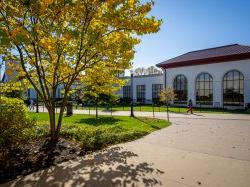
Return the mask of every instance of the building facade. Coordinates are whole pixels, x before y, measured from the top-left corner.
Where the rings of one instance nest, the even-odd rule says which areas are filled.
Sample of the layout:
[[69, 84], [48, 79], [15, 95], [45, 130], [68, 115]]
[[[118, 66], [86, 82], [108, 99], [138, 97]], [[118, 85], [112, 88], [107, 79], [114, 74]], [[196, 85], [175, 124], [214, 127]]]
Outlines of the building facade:
[[[193, 101], [194, 106], [203, 107], [228, 108], [244, 108], [249, 106], [250, 100], [250, 46], [245, 46], [236, 44], [189, 52], [156, 65], [164, 70], [164, 75], [154, 75], [133, 77], [133, 100], [138, 102], [151, 103], [155, 101], [156, 95], [159, 95], [159, 91], [166, 87], [172, 88], [176, 94], [176, 98], [173, 104], [177, 105], [186, 106], [189, 99]], [[130, 95], [128, 90], [131, 90], [131, 82], [129, 81], [125, 87], [118, 92], [124, 98]]]
[[177, 105], [178, 103], [182, 104], [187, 102], [187, 100], [191, 99], [195, 105], [201, 105], [204, 107], [219, 107], [234, 106], [243, 107], [250, 103], [250, 60], [238, 60], [240, 61], [225, 62], [213, 64], [208, 64], [202, 65], [173, 68], [166, 69], [164, 75], [166, 78], [166, 85], [173, 88], [176, 94], [177, 98], [175, 102]]
[[132, 92], [131, 85], [131, 78], [129, 77], [123, 77], [123, 79], [127, 79], [128, 80], [126, 85], [118, 91], [118, 93], [122, 99], [126, 102], [130, 101], [133, 94], [133, 98], [134, 102], [146, 103], [149, 104], [153, 102], [151, 101], [157, 101], [159, 98], [159, 94], [162, 89], [163, 91], [164, 86], [163, 79], [163, 74], [157, 74], [153, 75], [150, 75], [134, 76], [133, 81], [133, 90]]

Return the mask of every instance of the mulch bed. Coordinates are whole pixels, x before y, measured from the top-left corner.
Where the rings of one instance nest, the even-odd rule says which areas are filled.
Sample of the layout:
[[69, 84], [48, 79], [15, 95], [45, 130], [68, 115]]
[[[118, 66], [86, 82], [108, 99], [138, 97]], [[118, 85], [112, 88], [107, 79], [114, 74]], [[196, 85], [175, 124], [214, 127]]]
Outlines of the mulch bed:
[[85, 154], [81, 149], [80, 144], [76, 142], [72, 142], [64, 139], [60, 139], [56, 144], [52, 144], [47, 138], [44, 138], [27, 143], [21, 146], [19, 146], [20, 148], [13, 150], [6, 155], [0, 152], [0, 184], [10, 181], [16, 178], [21, 175], [26, 175], [32, 173], [41, 169], [47, 168], [58, 163], [59, 163], [76, 158], [77, 156], [81, 156]]

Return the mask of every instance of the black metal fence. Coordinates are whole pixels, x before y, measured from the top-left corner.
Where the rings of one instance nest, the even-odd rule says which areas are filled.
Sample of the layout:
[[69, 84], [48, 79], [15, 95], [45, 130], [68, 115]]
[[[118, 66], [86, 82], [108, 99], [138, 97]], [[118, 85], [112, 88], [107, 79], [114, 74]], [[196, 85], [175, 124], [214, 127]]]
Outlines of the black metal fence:
[[[109, 103], [105, 103], [97, 104], [93, 102], [88, 102], [86, 103], [71, 101], [73, 109], [74, 110], [82, 110], [86, 111], [84, 113], [89, 115], [94, 114], [93, 111], [99, 111], [106, 112], [107, 116], [108, 114], [113, 115], [114, 112], [121, 111], [130, 111], [132, 106], [128, 103], [123, 102], [113, 103], [115, 102]], [[134, 102], [133, 104], [133, 108], [135, 112], [151, 112], [153, 117], [154, 116], [156, 112], [167, 112], [167, 106], [161, 103], [157, 103], [147, 104], [139, 102]], [[231, 113], [247, 113], [247, 109], [245, 110], [230, 110], [223, 108], [207, 108], [201, 105], [202, 104], [197, 104], [194, 108], [193, 106], [194, 113], [210, 112]], [[188, 108], [187, 107], [187, 106], [182, 105], [170, 104], [168, 108], [169, 112], [176, 113], [186, 113]], [[46, 108], [44, 104], [40, 101], [38, 104], [38, 112], [46, 112]], [[59, 113], [60, 109], [60, 101], [56, 102], [56, 113]], [[32, 109], [33, 111], [37, 111], [36, 107], [37, 107], [35, 103]], [[30, 108], [28, 104], [26, 105]], [[77, 112], [80, 113], [82, 112]]]

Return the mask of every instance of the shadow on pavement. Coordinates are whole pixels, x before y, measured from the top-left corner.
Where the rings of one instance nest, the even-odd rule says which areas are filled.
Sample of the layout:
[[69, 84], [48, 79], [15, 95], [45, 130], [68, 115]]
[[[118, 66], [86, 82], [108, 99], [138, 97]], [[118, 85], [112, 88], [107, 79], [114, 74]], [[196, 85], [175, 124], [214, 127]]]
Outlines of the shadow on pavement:
[[63, 186], [78, 186], [91, 187], [130, 186], [137, 186], [138, 183], [142, 186], [147, 186], [162, 185], [161, 181], [156, 178], [159, 175], [165, 173], [155, 168], [154, 169], [153, 165], [146, 162], [135, 164], [128, 164], [127, 159], [134, 157], [133, 159], [139, 156], [134, 153], [123, 149], [119, 147], [115, 147], [84, 157], [83, 159], [75, 160], [71, 162], [66, 162], [63, 164], [41, 171], [32, 174], [26, 177], [17, 179], [16, 181], [12, 181], [3, 185], [4, 186], [52, 186], [56, 187]]

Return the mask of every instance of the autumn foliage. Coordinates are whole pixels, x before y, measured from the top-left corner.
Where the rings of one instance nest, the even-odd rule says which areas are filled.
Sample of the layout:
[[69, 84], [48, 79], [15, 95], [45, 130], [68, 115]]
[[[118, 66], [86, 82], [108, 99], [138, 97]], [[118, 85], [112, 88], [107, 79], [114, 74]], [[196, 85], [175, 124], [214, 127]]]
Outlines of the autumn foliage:
[[[4, 56], [6, 62], [11, 61], [17, 62], [12, 68], [13, 71], [18, 72], [19, 80], [28, 80], [29, 84], [37, 91], [49, 112], [50, 118], [50, 132], [53, 140], [57, 140], [61, 128], [63, 111], [67, 103], [68, 96], [72, 91], [72, 86], [76, 80], [81, 80], [88, 76], [100, 74], [107, 68], [112, 68], [112, 73], [107, 75], [104, 73], [106, 81], [113, 75], [130, 67], [130, 63], [134, 56], [134, 46], [140, 43], [140, 35], [158, 32], [161, 21], [149, 16], [148, 15], [154, 3], [152, 1], [143, 3], [138, 0], [30, 0], [0, 0], [0, 40], [1, 44], [0, 51]], [[63, 100], [58, 121], [55, 118], [55, 97], [57, 85], [63, 85]], [[85, 73], [91, 70], [91, 74]]]

